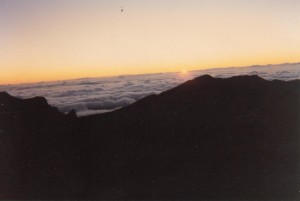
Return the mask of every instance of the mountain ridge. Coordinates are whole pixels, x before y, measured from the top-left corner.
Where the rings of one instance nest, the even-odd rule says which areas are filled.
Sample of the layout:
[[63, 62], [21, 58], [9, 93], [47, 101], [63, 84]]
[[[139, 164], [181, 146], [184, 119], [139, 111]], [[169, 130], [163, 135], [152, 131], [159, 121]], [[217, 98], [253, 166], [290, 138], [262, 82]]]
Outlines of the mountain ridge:
[[[44, 115], [32, 115], [32, 111], [36, 111], [39, 104], [33, 104], [24, 110], [26, 116], [5, 113], [0, 108], [0, 140], [8, 142], [0, 152], [1, 157], [5, 159], [1, 163], [3, 181], [0, 185], [2, 199], [169, 199], [232, 199], [237, 200], [246, 199], [263, 200], [298, 199], [300, 185], [299, 162], [299, 123], [300, 106], [299, 98], [300, 81], [267, 81], [257, 76], [239, 76], [223, 79], [204, 75], [184, 83], [160, 94], [149, 96], [121, 109], [108, 113], [76, 118], [74, 115], [65, 115], [56, 110], [40, 109]], [[6, 93], [0, 93], [0, 105], [3, 104], [2, 97], [7, 97]], [[11, 182], [9, 178], [16, 178], [17, 183]], [[21, 157], [14, 160], [12, 154]], [[3, 173], [11, 171], [7, 176]], [[21, 100], [25, 104], [26, 100]], [[36, 153], [40, 153], [37, 158]]]

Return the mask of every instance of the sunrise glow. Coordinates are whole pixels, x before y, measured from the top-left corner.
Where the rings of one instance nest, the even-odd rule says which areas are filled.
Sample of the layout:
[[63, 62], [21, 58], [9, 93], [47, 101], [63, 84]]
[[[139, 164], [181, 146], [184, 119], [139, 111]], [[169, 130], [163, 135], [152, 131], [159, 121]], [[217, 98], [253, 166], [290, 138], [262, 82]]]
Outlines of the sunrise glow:
[[182, 74], [186, 74], [187, 73], [186, 69], [182, 69], [181, 72]]
[[30, 0], [26, 1], [10, 0], [1, 0], [0, 5], [0, 84], [70, 79], [86, 77], [98, 77], [128, 74], [136, 74], [166, 72], [178, 72], [185, 73], [191, 70], [223, 67], [274, 64], [300, 61], [300, 13], [300, 1], [271, 1], [267, 0], [246, 2], [237, 0], [219, 1], [169, 1], [165, 0], [157, 1], [139, 1], [133, 0], [121, 1], [91, 0], [87, 1], [79, 0], [75, 1], [69, 0]]

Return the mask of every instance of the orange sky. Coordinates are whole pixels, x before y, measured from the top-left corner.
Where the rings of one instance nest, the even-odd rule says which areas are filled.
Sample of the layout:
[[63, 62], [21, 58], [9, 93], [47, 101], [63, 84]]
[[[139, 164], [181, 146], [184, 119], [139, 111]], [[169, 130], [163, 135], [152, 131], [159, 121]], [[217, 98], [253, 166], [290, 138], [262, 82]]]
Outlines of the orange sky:
[[[85, 77], [109, 76], [113, 75], [164, 72], [221, 67], [291, 62], [300, 62], [300, 2], [291, 0], [254, 0], [250, 2], [233, 0], [223, 1], [181, 1], [154, 0], [150, 1], [124, 0], [117, 1], [95, 0], [86, 1], [80, 0], [30, 0], [26, 1], [8, 0], [2, 0], [0, 4], [0, 84], [57, 80]], [[125, 12], [119, 12], [122, 6]]]

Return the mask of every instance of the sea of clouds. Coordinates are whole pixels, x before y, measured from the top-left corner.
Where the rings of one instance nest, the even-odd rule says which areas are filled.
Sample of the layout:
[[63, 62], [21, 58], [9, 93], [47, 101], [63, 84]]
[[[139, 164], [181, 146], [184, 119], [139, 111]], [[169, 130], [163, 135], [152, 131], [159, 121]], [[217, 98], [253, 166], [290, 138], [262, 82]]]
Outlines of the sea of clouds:
[[184, 82], [193, 78], [204, 74], [208, 74], [212, 76], [224, 78], [239, 75], [258, 75], [268, 80], [272, 80], [276, 79], [283, 80], [287, 80], [300, 79], [300, 62], [293, 64], [287, 64], [260, 66], [255, 66], [235, 68], [224, 68], [192, 71], [184, 73], [167, 73], [136, 75], [126, 75], [113, 77], [97, 78], [87, 78], [71, 80], [50, 82], [44, 82], [28, 84], [8, 85], [0, 85], [0, 91], [6, 91], [12, 95], [21, 98], [28, 98], [38, 96], [42, 96], [46, 98], [50, 104], [56, 107], [63, 112], [68, 112], [73, 109], [76, 111], [78, 116], [84, 116], [94, 114], [107, 112], [129, 105], [142, 98], [152, 94], [157, 94], [174, 87]]

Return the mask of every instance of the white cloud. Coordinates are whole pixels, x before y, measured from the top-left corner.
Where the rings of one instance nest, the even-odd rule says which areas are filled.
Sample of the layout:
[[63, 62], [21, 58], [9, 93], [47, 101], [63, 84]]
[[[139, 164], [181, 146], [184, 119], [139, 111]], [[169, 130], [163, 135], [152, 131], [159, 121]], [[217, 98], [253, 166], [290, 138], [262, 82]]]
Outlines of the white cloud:
[[240, 68], [226, 68], [202, 70], [190, 72], [184, 75], [179, 73], [165, 73], [141, 75], [128, 75], [115, 77], [97, 78], [90, 78], [53, 82], [44, 82], [32, 84], [12, 85], [8, 85], [0, 86], [0, 91], [6, 91], [15, 96], [25, 98], [40, 96], [46, 97], [49, 103], [57, 107], [63, 112], [67, 112], [72, 109], [76, 110], [78, 115], [81, 116], [111, 111], [118, 108], [126, 106], [142, 98], [151, 94], [156, 94], [169, 89], [189, 79], [205, 74], [209, 74], [215, 77], [229, 77], [237, 75], [258, 75], [266, 79], [271, 80], [275, 79], [284, 80], [300, 79], [300, 63], [296, 64], [288, 64], [261, 66], [255, 66]]

